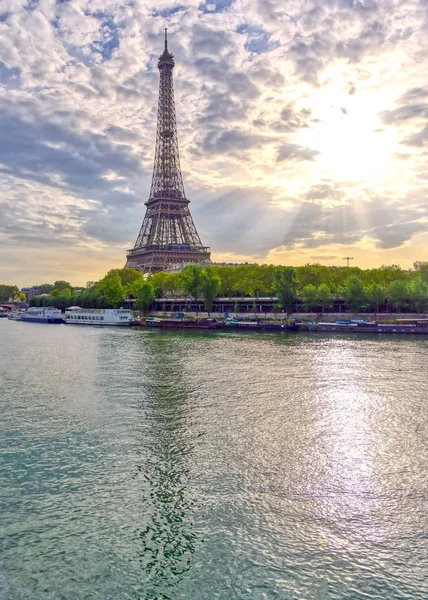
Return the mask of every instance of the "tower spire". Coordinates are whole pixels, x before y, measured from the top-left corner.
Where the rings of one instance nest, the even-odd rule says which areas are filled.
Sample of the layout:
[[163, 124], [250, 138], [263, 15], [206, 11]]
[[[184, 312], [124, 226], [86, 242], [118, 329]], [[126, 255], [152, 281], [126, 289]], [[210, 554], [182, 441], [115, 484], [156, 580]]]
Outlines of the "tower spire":
[[189, 208], [189, 201], [186, 197], [181, 173], [176, 122], [173, 81], [174, 57], [167, 49], [167, 30], [165, 27], [165, 48], [157, 63], [160, 74], [158, 113], [154, 168], [149, 199], [146, 203], [147, 210], [134, 248], [127, 253], [127, 267], [134, 268], [146, 273], [168, 269], [172, 264], [201, 263], [210, 263], [210, 249], [203, 246], [193, 221]]

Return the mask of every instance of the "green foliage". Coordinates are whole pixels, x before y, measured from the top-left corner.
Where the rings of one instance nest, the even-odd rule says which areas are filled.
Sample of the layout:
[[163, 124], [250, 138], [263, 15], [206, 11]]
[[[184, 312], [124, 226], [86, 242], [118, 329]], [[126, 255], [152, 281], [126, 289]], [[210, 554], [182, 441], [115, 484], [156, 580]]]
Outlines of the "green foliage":
[[120, 304], [125, 297], [126, 293], [125, 289], [122, 283], [121, 277], [117, 274], [112, 274], [104, 277], [98, 285], [99, 289], [103, 294], [106, 298], [109, 304], [113, 306]]
[[407, 287], [405, 282], [400, 280], [394, 280], [387, 286], [386, 294], [389, 306], [394, 307], [397, 311], [401, 308], [403, 308], [407, 305], [408, 301], [408, 292]]
[[138, 275], [134, 277], [133, 281], [129, 281], [128, 283], [122, 283], [126, 296], [131, 296], [137, 299], [138, 292], [142, 285], [146, 281], [141, 272], [135, 271]]
[[221, 281], [219, 276], [213, 268], [207, 267], [202, 274], [202, 278], [200, 287], [200, 291], [204, 300], [205, 309], [211, 313], [213, 301], [217, 296], [221, 287]]
[[45, 293], [50, 294], [55, 287], [53, 284], [43, 283], [45, 284], [38, 285], [39, 290], [40, 294], [44, 294]]
[[295, 269], [292, 267], [283, 267], [276, 270], [274, 276], [273, 287], [278, 299], [279, 306], [289, 314], [292, 310], [293, 304], [297, 297], [297, 279]]
[[236, 286], [237, 274], [236, 267], [218, 266], [213, 267], [219, 276], [221, 280], [220, 295], [224, 297], [232, 297], [236, 295]]
[[70, 288], [65, 288], [61, 290], [61, 296], [68, 298], [71, 298], [72, 293]]
[[311, 284], [306, 284], [301, 292], [302, 304], [305, 311], [310, 311], [318, 306], [317, 289], [315, 285]]
[[133, 284], [137, 281], [141, 282], [144, 278], [141, 272], [131, 268], [125, 268], [121, 269], [111, 269], [103, 279], [112, 277], [117, 276], [119, 277], [122, 285], [125, 289], [129, 285]]
[[317, 297], [319, 305], [322, 307], [322, 313], [327, 308], [328, 308], [333, 304], [334, 296], [331, 291], [327, 284], [323, 283], [317, 288]]
[[53, 289], [51, 292], [51, 297], [56, 297], [61, 295], [61, 291], [58, 289]]
[[428, 283], [428, 262], [426, 261], [418, 261], [414, 263], [413, 267], [417, 274], [417, 277]]
[[259, 268], [259, 278], [260, 290], [259, 288], [260, 295], [272, 297], [274, 293], [273, 287], [274, 277], [275, 272], [277, 269], [277, 267], [273, 265], [257, 265]]
[[174, 295], [178, 293], [181, 289], [180, 285], [180, 279], [178, 274], [166, 274], [163, 284], [163, 288], [165, 292]]
[[408, 284], [407, 291], [411, 304], [412, 308], [418, 312], [422, 312], [426, 310], [428, 303], [428, 284], [426, 280], [421, 277], [417, 277]]
[[153, 301], [156, 296], [154, 287], [151, 283], [147, 281], [143, 281], [136, 290], [135, 296], [137, 301], [136, 304], [137, 308], [142, 308], [145, 314], [149, 308]]
[[25, 293], [21, 292], [19, 293], [14, 295], [13, 298], [14, 301], [20, 300], [21, 302], [25, 302], [26, 298], [26, 297]]
[[57, 280], [59, 281], [55, 281], [53, 287], [58, 290], [62, 290], [66, 288], [70, 288], [72, 287], [70, 283], [64, 280]]
[[159, 298], [166, 294], [164, 293], [174, 295], [181, 291], [181, 286], [179, 274], [170, 274], [163, 272], [158, 272], [151, 275], [148, 280], [153, 286], [155, 290], [156, 297]]
[[148, 279], [148, 281], [152, 284], [155, 289], [158, 289], [163, 290], [164, 288], [164, 284], [168, 274], [166, 272], [160, 271], [162, 272], [157, 272], [150, 275]]
[[124, 269], [111, 269], [103, 279], [98, 282], [92, 290], [97, 293], [103, 295], [109, 305], [114, 307], [120, 305], [123, 299], [129, 294], [135, 297], [140, 285], [145, 281], [143, 275], [138, 271], [134, 269], [122, 268]]
[[303, 290], [306, 286], [311, 285], [316, 288], [320, 285], [323, 274], [324, 267], [316, 264], [314, 265], [306, 265], [302, 267], [296, 267], [296, 273], [298, 280], [300, 289]]
[[202, 276], [203, 270], [201, 266], [197, 264], [188, 264], [182, 271], [179, 275], [180, 283], [183, 291], [187, 293], [195, 299], [197, 299], [198, 295], [200, 294], [202, 282]]
[[10, 298], [12, 298], [17, 294], [19, 293], [19, 289], [17, 286], [13, 285], [8, 285], [0, 284], [0, 301], [2, 302], [6, 301]]
[[347, 306], [352, 312], [357, 313], [364, 306], [367, 301], [366, 295], [363, 283], [361, 279], [355, 275], [352, 275], [346, 279], [344, 286], [341, 292], [341, 295], [345, 302]]
[[365, 288], [366, 295], [367, 301], [368, 306], [373, 309], [375, 313], [377, 313], [380, 305], [384, 304], [385, 300], [385, 293], [383, 289], [378, 284], [374, 283]]

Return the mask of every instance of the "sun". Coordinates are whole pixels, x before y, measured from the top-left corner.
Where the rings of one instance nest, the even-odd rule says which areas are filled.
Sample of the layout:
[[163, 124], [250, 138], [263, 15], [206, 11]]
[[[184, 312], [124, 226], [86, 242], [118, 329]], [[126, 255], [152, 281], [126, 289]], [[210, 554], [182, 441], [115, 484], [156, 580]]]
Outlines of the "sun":
[[373, 96], [362, 93], [355, 97], [347, 95], [343, 97], [334, 88], [321, 91], [315, 99], [314, 113], [316, 114], [316, 122], [309, 128], [301, 132], [299, 141], [318, 152], [316, 163], [323, 176], [343, 180], [363, 180], [367, 183], [382, 183], [394, 174], [394, 153], [398, 143], [394, 130], [384, 127], [381, 121], [381, 101], [373, 102]]

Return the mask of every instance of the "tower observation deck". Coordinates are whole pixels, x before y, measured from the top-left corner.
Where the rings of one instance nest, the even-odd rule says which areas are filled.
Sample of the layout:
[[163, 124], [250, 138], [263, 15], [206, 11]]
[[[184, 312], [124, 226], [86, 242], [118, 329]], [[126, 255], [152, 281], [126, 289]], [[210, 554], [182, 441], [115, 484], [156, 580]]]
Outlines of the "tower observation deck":
[[210, 263], [210, 248], [203, 246], [198, 234], [189, 209], [189, 200], [186, 198], [180, 166], [173, 85], [174, 56], [169, 52], [167, 44], [167, 31], [165, 28], [165, 48], [158, 62], [160, 77], [158, 112], [155, 155], [152, 181], [149, 199], [146, 203], [146, 213], [133, 250], [128, 250], [126, 267], [137, 269], [144, 273], [149, 273], [168, 269], [174, 265], [190, 263]]

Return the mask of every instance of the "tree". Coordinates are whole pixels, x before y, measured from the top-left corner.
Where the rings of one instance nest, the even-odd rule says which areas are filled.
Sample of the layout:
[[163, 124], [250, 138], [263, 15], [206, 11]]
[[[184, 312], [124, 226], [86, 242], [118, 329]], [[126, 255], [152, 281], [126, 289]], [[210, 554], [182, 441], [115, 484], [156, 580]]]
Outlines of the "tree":
[[25, 302], [26, 298], [26, 297], [25, 293], [20, 292], [19, 294], [15, 294], [13, 297], [13, 301], [18, 301]]
[[400, 308], [404, 308], [407, 304], [407, 300], [408, 292], [406, 283], [400, 280], [395, 280], [390, 283], [387, 288], [386, 293], [387, 298], [389, 306], [394, 306], [397, 312], [398, 312]]
[[303, 289], [301, 295], [303, 307], [305, 311], [309, 311], [318, 306], [317, 294], [317, 290], [316, 286], [312, 284], [307, 284]]
[[130, 284], [132, 284], [136, 281], [141, 281], [145, 279], [141, 272], [135, 269], [131, 268], [124, 268], [122, 269], [113, 269], [109, 271], [105, 277], [118, 276], [119, 277], [124, 288]]
[[414, 262], [413, 266], [418, 276], [419, 277], [423, 280], [428, 283], [428, 262], [426, 261], [416, 261], [418, 262]]
[[221, 287], [221, 281], [219, 275], [212, 268], [208, 267], [202, 272], [202, 278], [201, 282], [200, 291], [204, 300], [205, 308], [209, 314], [212, 309], [213, 301], [217, 296]]
[[235, 267], [236, 280], [235, 278], [235, 288], [238, 294], [243, 297], [250, 296], [254, 296], [257, 290], [261, 287], [261, 283], [258, 278], [258, 274], [257, 265], [249, 264], [243, 264]]
[[147, 281], [143, 281], [139, 286], [139, 287], [136, 291], [136, 304], [137, 308], [141, 308], [144, 312], [145, 315], [156, 296], [154, 287], [151, 283]]
[[197, 264], [188, 264], [182, 271], [179, 275], [180, 284], [184, 292], [188, 293], [190, 296], [196, 300], [201, 291], [202, 279], [203, 270], [201, 266]]
[[63, 296], [67, 298], [71, 298], [71, 290], [69, 287], [61, 290], [61, 296]]
[[72, 287], [70, 283], [64, 280], [57, 280], [59, 281], [55, 281], [53, 287], [58, 290], [62, 290], [66, 288], [70, 288]]
[[37, 286], [39, 290], [40, 294], [46, 293], [49, 294], [51, 293], [55, 286], [52, 284], [45, 283]]
[[322, 267], [318, 264], [307, 264], [302, 267], [297, 267], [296, 272], [299, 283], [302, 289], [308, 285], [313, 285], [316, 287], [320, 285], [323, 273], [323, 269], [326, 269], [326, 267]]
[[317, 294], [318, 303], [322, 306], [322, 313], [324, 310], [332, 305], [334, 297], [330, 289], [327, 284], [323, 283], [318, 287]]
[[164, 289], [165, 292], [169, 293], [174, 296], [175, 295], [180, 291], [180, 282], [179, 275], [174, 273], [169, 273], [168, 275], [167, 273], [163, 283]]
[[380, 283], [387, 284], [393, 281], [404, 281], [408, 280], [409, 276], [407, 272], [403, 271], [399, 265], [393, 264], [391, 265], [382, 265], [378, 270], [380, 273]]
[[364, 287], [362, 282], [360, 278], [356, 275], [352, 275], [346, 279], [344, 286], [341, 292], [341, 295], [349, 309], [356, 314], [363, 307], [366, 302], [366, 296]]
[[18, 287], [14, 285], [10, 285], [0, 284], [0, 301], [2, 302], [6, 301], [10, 298], [12, 298], [17, 294], [19, 293], [19, 289]]
[[56, 297], [60, 295], [61, 295], [61, 291], [58, 289], [53, 289], [50, 294], [51, 297]]
[[137, 299], [139, 289], [141, 288], [142, 284], [146, 281], [141, 273], [136, 271], [138, 273], [138, 277], [135, 277], [133, 281], [129, 281], [125, 285], [122, 280], [122, 283], [124, 290], [126, 296], [131, 296]]
[[260, 283], [261, 289], [261, 294], [272, 297], [273, 293], [273, 281], [274, 275], [276, 268], [274, 265], [269, 265], [265, 264], [259, 266], [259, 274], [258, 278]]
[[366, 288], [366, 294], [367, 300], [369, 307], [373, 309], [375, 314], [378, 312], [379, 308], [385, 301], [385, 293], [383, 289], [377, 284], [373, 283]]
[[163, 271], [159, 271], [151, 274], [150, 275], [148, 279], [153, 286], [155, 288], [159, 287], [159, 288], [163, 289], [164, 282], [167, 276], [167, 273]]
[[117, 275], [113, 275], [107, 276], [100, 282], [101, 289], [110, 305], [114, 306], [121, 303], [125, 296], [125, 290], [122, 284], [120, 276], [116, 274]]
[[212, 267], [215, 269], [221, 280], [221, 288], [220, 292], [221, 296], [227, 297], [231, 297], [236, 295], [237, 291], [236, 283], [237, 279], [238, 271], [236, 267], [222, 266]]
[[273, 284], [274, 290], [278, 298], [278, 305], [287, 312], [287, 315], [292, 312], [293, 304], [295, 302], [297, 295], [297, 279], [294, 267], [282, 267], [275, 271]]
[[417, 277], [408, 284], [407, 292], [408, 291], [409, 298], [414, 309], [418, 312], [425, 312], [428, 302], [428, 284], [425, 280], [420, 277]]

